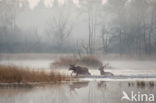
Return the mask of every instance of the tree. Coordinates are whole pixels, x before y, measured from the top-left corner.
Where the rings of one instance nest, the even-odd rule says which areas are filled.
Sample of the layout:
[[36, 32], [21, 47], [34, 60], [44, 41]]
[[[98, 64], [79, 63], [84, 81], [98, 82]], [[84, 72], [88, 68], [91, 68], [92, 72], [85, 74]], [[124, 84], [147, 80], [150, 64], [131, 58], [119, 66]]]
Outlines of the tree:
[[95, 42], [97, 34], [97, 22], [98, 12], [102, 4], [102, 1], [100, 0], [79, 0], [80, 8], [83, 12], [87, 14], [88, 22], [88, 35], [89, 33], [88, 38], [88, 50], [90, 54], [93, 54], [95, 51], [95, 44], [96, 44]]
[[[17, 36], [19, 31], [20, 31], [16, 24], [16, 15], [19, 9], [19, 0], [1, 0], [0, 3], [0, 13], [1, 11], [0, 16], [0, 34], [1, 38], [0, 39], [2, 48], [1, 49], [5, 51], [7, 51], [6, 48], [11, 49], [11, 50], [9, 51], [13, 51], [12, 48], [13, 49], [12, 45], [14, 44], [12, 43], [17, 43], [17, 41], [16, 41], [18, 36]], [[6, 42], [7, 41], [9, 42]]]
[[[63, 50], [68, 48], [65, 48], [66, 44], [66, 41], [69, 41], [69, 36], [71, 35], [73, 27], [71, 18], [70, 17], [70, 13], [72, 12], [68, 11], [70, 9], [65, 6], [62, 6], [56, 5], [52, 7], [52, 12], [53, 12], [52, 16], [50, 20], [48, 31], [47, 33], [50, 38], [51, 40], [52, 38], [52, 43], [55, 44], [55, 48], [59, 51], [62, 51], [60, 52], [65, 51]], [[70, 19], [70, 23], [69, 21]]]

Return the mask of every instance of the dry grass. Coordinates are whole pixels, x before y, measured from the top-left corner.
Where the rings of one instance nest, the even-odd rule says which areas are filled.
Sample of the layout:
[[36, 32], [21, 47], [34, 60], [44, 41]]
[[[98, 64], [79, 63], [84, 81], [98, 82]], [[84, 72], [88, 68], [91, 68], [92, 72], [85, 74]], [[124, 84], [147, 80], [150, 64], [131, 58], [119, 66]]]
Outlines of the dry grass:
[[47, 73], [43, 71], [32, 71], [28, 68], [22, 68], [15, 66], [8, 66], [0, 65], [0, 83], [20, 83], [35, 82], [57, 82], [70, 80], [70, 78], [64, 75], [61, 75], [60, 73], [52, 71], [49, 73]]
[[75, 57], [76, 58], [72, 57], [62, 57], [55, 61], [51, 64], [51, 68], [53, 66], [59, 66], [63, 67], [64, 66], [68, 66], [72, 64], [83, 65], [91, 67], [98, 67], [102, 65], [102, 63], [97, 57], [93, 56], [83, 56], [83, 57], [79, 59]]

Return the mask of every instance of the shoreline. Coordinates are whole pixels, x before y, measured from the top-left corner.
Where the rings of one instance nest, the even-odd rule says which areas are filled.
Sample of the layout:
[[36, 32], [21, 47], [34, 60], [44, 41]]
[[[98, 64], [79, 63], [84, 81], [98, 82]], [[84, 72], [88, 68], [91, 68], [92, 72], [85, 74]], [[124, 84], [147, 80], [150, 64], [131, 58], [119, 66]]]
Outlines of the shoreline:
[[0, 89], [7, 88], [28, 88], [47, 86], [59, 85], [66, 84], [76, 83], [83, 82], [156, 82], [156, 78], [132, 78], [134, 79], [130, 78], [124, 78], [126, 79], [120, 78], [95, 78], [97, 79], [93, 78], [95, 79], [91, 78], [83, 78], [77, 77], [79, 78], [73, 79], [70, 81], [53, 82], [35, 82], [19, 83], [16, 82], [12, 83], [0, 83]]

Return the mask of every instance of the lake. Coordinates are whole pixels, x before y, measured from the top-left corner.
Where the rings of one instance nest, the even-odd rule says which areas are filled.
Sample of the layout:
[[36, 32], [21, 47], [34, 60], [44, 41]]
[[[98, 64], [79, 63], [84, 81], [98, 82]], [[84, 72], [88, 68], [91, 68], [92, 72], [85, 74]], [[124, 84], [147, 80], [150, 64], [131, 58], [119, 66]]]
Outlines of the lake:
[[[108, 68], [104, 71], [108, 71], [111, 72], [116, 75], [138, 75], [142, 74], [151, 75], [155, 75], [156, 73], [156, 61], [154, 60], [147, 61], [147, 60], [142, 61], [134, 60], [104, 60], [103, 63], [110, 63], [111, 67], [112, 68]], [[50, 68], [50, 63], [54, 62], [53, 61], [52, 59], [35, 59], [31, 60], [33, 59], [29, 59], [23, 60], [25, 59], [15, 60], [9, 59], [7, 60], [3, 59], [5, 60], [0, 60], [0, 64], [9, 65], [15, 65], [24, 67], [28, 67], [36, 69], [40, 68], [46, 71], [48, 71]], [[98, 69], [96, 68], [93, 69], [95, 70], [91, 69], [90, 70], [91, 74], [94, 75], [100, 75], [99, 71], [95, 69]], [[56, 69], [59, 70], [61, 72], [66, 73], [64, 74], [69, 74], [70, 72], [68, 71], [68, 67], [61, 69]]]
[[[130, 103], [132, 102], [126, 99], [122, 100], [121, 99], [123, 96], [123, 92], [128, 93], [126, 94], [130, 97], [133, 91], [136, 95], [140, 95], [146, 93], [147, 95], [147, 99], [150, 94], [155, 95], [156, 93], [156, 88], [155, 86], [156, 82], [150, 81], [143, 82], [135, 81], [89, 81], [81, 81], [79, 82], [73, 82], [58, 84], [37, 86], [30, 88], [1, 88], [0, 91], [0, 103]], [[146, 97], [142, 99], [145, 100], [140, 103], [145, 103], [143, 102], [146, 101], [146, 103], [152, 103], [146, 100]], [[138, 103], [135, 100], [134, 103]]]
[[[139, 96], [141, 97], [143, 94], [147, 94], [143, 98], [139, 98], [140, 102], [141, 103], [151, 103], [151, 101], [147, 100], [150, 98], [150, 94], [154, 95], [155, 97], [156, 93], [156, 79], [154, 78], [142, 79], [143, 78], [133, 79], [130, 78], [126, 79], [116, 79], [112, 78], [94, 79], [96, 78], [90, 79], [83, 79], [83, 78], [76, 82], [70, 82], [58, 84], [45, 84], [36, 86], [28, 87], [0, 87], [0, 103], [133, 103], [139, 103], [135, 101], [125, 99], [121, 100], [123, 96], [123, 92], [127, 94], [131, 100], [131, 98], [132, 92], [135, 96], [136, 94], [137, 101]], [[107, 68], [106, 71], [112, 72], [116, 75], [130, 75], [128, 76], [135, 75], [155, 75], [156, 73], [156, 62], [154, 61], [139, 61], [135, 60], [131, 61], [116, 61], [118, 60], [106, 61], [105, 59], [104, 63], [108, 62], [111, 64], [111, 68]], [[10, 60], [2, 60], [1, 59], [0, 64], [9, 65], [15, 65], [24, 67], [37, 68], [41, 68], [46, 71], [50, 70], [49, 66], [50, 64], [53, 60], [49, 59], [45, 60], [14, 60], [8, 59]], [[56, 69], [59, 71], [68, 75], [68, 74], [72, 73], [67, 70], [68, 69], [67, 67], [62, 69]], [[97, 70], [90, 70], [91, 74], [94, 75], [100, 75], [99, 71]]]

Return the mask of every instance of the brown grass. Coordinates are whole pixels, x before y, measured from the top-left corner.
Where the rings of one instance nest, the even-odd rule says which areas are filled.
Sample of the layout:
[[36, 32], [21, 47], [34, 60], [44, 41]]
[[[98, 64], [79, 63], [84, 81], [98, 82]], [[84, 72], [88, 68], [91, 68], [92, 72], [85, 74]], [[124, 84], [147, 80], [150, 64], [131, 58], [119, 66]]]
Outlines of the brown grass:
[[20, 83], [35, 82], [57, 82], [70, 80], [68, 79], [70, 78], [57, 72], [52, 71], [49, 73], [47, 73], [43, 71], [33, 71], [28, 68], [23, 68], [15, 66], [8, 66], [0, 65], [0, 83]]
[[83, 56], [83, 57], [79, 59], [75, 57], [76, 58], [72, 57], [62, 57], [55, 61], [51, 64], [51, 68], [53, 66], [68, 66], [72, 64], [83, 65], [91, 67], [98, 67], [102, 65], [102, 63], [97, 57], [93, 56]]

